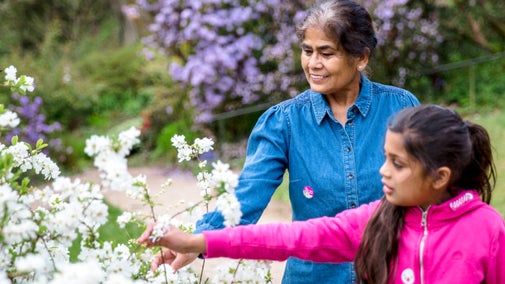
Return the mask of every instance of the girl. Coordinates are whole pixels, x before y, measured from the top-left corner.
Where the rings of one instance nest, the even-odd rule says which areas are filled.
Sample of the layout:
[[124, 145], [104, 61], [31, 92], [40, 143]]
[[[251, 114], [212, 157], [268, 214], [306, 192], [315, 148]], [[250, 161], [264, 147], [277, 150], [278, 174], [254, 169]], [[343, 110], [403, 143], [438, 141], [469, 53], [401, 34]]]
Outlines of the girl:
[[202, 253], [207, 257], [219, 257], [282, 260], [292, 257], [311, 261], [336, 263], [353, 261], [359, 282], [366, 283], [505, 283], [505, 223], [503, 217], [489, 205], [495, 174], [489, 137], [485, 129], [479, 125], [463, 121], [459, 115], [448, 109], [432, 105], [405, 109], [389, 122], [384, 144], [385, 161], [381, 168], [384, 197], [380, 200], [338, 214], [334, 217], [324, 217], [287, 224], [271, 224], [242, 226], [214, 231], [205, 231], [201, 234], [188, 235], [175, 229], [169, 231], [154, 244], [149, 239], [153, 224], [139, 238], [138, 242], [167, 247], [172, 252], [191, 252]]

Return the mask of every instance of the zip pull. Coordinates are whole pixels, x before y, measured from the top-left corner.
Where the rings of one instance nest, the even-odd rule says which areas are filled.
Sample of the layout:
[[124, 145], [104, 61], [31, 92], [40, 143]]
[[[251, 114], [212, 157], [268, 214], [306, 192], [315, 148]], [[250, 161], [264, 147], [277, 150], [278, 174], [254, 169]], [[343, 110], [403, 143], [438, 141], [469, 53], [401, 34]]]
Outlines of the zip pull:
[[423, 211], [422, 215], [421, 226], [426, 229], [427, 225], [427, 219], [428, 211], [426, 210], [427, 211]]
[[422, 216], [421, 225], [423, 228], [423, 235], [420, 243], [419, 250], [420, 271], [420, 279], [421, 284], [424, 284], [424, 257], [425, 243], [428, 236], [427, 221], [429, 206], [426, 210], [422, 210]]
[[428, 212], [430, 208], [430, 206], [425, 210], [424, 210], [420, 208], [422, 212], [421, 226], [425, 229], [426, 232], [427, 228], [427, 222]]

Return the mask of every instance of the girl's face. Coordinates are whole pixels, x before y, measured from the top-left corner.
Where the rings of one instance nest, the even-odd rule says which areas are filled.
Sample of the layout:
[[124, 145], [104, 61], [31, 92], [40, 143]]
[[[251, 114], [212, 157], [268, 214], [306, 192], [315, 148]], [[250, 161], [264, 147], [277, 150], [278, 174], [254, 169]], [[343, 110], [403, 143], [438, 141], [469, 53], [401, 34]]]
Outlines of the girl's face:
[[380, 170], [382, 177], [382, 181], [384, 185], [383, 190], [388, 201], [395, 205], [402, 206], [419, 206], [425, 210], [430, 204], [437, 203], [439, 197], [433, 187], [433, 179], [428, 175], [426, 175], [422, 166], [418, 160], [408, 154], [403, 144], [403, 138], [402, 134], [392, 132], [388, 130], [386, 133], [384, 149], [385, 153], [385, 161]]
[[322, 30], [315, 28], [308, 28], [305, 33], [305, 38], [302, 44], [301, 62], [306, 78], [309, 83], [312, 90], [330, 96], [351, 90], [359, 89], [360, 75], [359, 71], [363, 70], [366, 66], [367, 60], [365, 59], [360, 60], [350, 56], [335, 43], [332, 39], [328, 38]]

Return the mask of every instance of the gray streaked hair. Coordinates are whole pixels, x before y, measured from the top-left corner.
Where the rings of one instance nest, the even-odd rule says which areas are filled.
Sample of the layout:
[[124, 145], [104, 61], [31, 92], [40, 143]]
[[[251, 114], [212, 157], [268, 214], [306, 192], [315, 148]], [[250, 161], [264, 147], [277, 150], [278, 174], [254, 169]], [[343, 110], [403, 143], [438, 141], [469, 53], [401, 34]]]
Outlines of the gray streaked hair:
[[332, 39], [350, 55], [356, 57], [362, 57], [369, 51], [371, 56], [377, 43], [373, 23], [370, 15], [367, 10], [355, 2], [348, 0], [326, 0], [316, 4], [309, 10], [305, 19], [296, 29], [296, 33], [301, 43], [305, 38], [305, 33], [308, 28], [315, 28], [323, 30], [326, 35]]

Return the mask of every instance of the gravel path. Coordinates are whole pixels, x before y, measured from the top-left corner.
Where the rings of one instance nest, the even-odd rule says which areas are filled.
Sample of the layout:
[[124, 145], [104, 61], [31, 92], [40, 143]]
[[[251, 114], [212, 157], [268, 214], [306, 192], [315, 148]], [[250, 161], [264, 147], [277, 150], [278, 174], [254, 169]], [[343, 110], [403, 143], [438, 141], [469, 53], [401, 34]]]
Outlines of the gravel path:
[[[199, 190], [196, 186], [196, 179], [191, 173], [157, 167], [138, 167], [134, 168], [129, 168], [131, 174], [135, 176], [139, 174], [144, 174], [147, 178], [147, 183], [154, 195], [161, 189], [161, 185], [165, 183], [169, 178], [172, 179], [172, 185], [162, 194], [158, 196], [156, 200], [168, 206], [158, 206], [156, 214], [166, 213], [171, 211], [176, 212], [181, 210], [181, 208], [169, 208], [182, 200], [189, 202], [196, 202], [200, 200], [200, 194]], [[273, 222], [291, 222], [291, 210], [289, 204], [280, 201], [272, 200], [258, 223]], [[123, 193], [110, 190], [106, 190], [105, 197], [111, 204], [123, 210], [134, 211], [147, 211], [146, 207], [140, 203], [127, 197]], [[273, 283], [281, 283], [285, 262], [273, 262], [271, 270], [273, 279]], [[76, 176], [83, 180], [87, 181], [100, 182], [97, 170], [92, 170]], [[221, 259], [208, 259], [206, 262], [207, 271], [212, 271], [212, 267], [217, 265], [227, 260]], [[201, 260], [196, 260], [193, 264], [196, 268], [201, 266]]]

